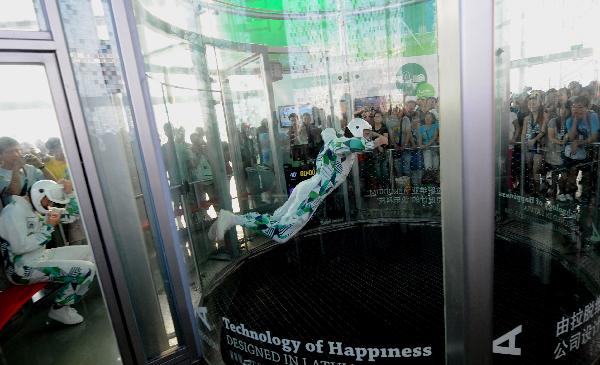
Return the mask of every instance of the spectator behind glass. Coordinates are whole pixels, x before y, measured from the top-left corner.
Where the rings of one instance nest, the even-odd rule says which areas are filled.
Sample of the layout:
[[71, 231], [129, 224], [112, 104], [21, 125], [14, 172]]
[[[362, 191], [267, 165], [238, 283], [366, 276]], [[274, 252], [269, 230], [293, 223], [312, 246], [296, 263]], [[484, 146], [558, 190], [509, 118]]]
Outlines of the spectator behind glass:
[[591, 93], [590, 101], [592, 105], [600, 105], [600, 86], [597, 81], [591, 81], [587, 86]]
[[[246, 168], [254, 166], [258, 163], [257, 157], [258, 153], [258, 149], [255, 132], [248, 123], [241, 123], [239, 131], [239, 140], [241, 147], [242, 162], [245, 172]], [[192, 139], [192, 135], [190, 135], [190, 140]], [[192, 146], [194, 143], [192, 140]]]
[[54, 137], [47, 140], [45, 146], [50, 156], [48, 160], [45, 163], [48, 170], [54, 175], [57, 180], [60, 180], [68, 178], [68, 168], [66, 160], [64, 153], [62, 149], [61, 142], [59, 138]]
[[395, 146], [398, 142], [397, 138], [400, 128], [400, 123], [402, 116], [402, 110], [398, 107], [394, 107], [390, 106], [385, 114], [384, 119], [384, 123], [388, 126], [389, 136], [388, 142], [390, 146]]
[[400, 125], [396, 135], [396, 148], [401, 151], [399, 159], [395, 160], [395, 165], [398, 176], [404, 176], [411, 177], [411, 166], [412, 148], [416, 147], [416, 142], [413, 138], [411, 128], [411, 116], [415, 114], [413, 110], [412, 114], [403, 115], [400, 119]]
[[558, 104], [559, 96], [558, 92], [556, 89], [552, 88], [547, 91], [544, 101], [544, 106], [548, 108], [556, 108]]
[[563, 87], [558, 90], [558, 103], [561, 105], [566, 105], [566, 104], [571, 96], [571, 93], [569, 89]]
[[419, 132], [419, 143], [420, 147], [424, 148], [423, 155], [424, 165], [425, 169], [430, 171], [439, 169], [439, 152], [430, 148], [436, 144], [439, 132], [438, 125], [434, 114], [428, 111], [425, 115], [425, 124], [420, 127]]
[[39, 158], [32, 154], [22, 155], [20, 145], [15, 139], [8, 137], [0, 137], [0, 193], [3, 204], [5, 205], [11, 202], [13, 195], [24, 196], [34, 183], [42, 179], [55, 180], [54, 175], [47, 169], [45, 165]]
[[426, 108], [427, 103], [427, 99], [423, 97], [418, 97], [417, 100], [417, 111], [419, 111], [422, 115], [423, 118], [424, 116], [424, 112]]
[[582, 86], [579, 82], [575, 81], [573, 81], [569, 83], [568, 88], [570, 91], [571, 97], [575, 97], [579, 96], [580, 92], [581, 92]]
[[190, 151], [191, 174], [197, 206], [200, 207], [199, 212], [199, 219], [204, 221], [211, 220], [206, 211], [209, 207], [216, 202], [216, 195], [213, 180], [213, 168], [207, 154], [207, 145], [204, 139], [204, 132], [202, 128], [198, 127], [195, 132], [190, 135], [191, 146]]
[[415, 100], [407, 100], [405, 103], [404, 108], [405, 106], [405, 113], [408, 114], [412, 114], [416, 109], [417, 105]]
[[[567, 187], [567, 183], [566, 174], [562, 173], [564, 163], [563, 159], [564, 147], [567, 137], [566, 121], [570, 116], [570, 105], [568, 102], [559, 108], [558, 115], [550, 120], [548, 124], [547, 131], [548, 136], [547, 140], [545, 158], [546, 166], [551, 174], [551, 187], [548, 192], [547, 196], [552, 199], [556, 196], [559, 201], [565, 201], [569, 199], [574, 191], [571, 187]], [[557, 197], [558, 187], [560, 189], [560, 193]], [[559, 173], [562, 177], [559, 183]]]
[[[435, 114], [437, 114], [437, 97], [428, 97], [426, 101], [425, 113], [431, 111]], [[436, 115], [436, 117], [437, 119], [437, 115]]]
[[579, 94], [579, 96], [581, 96], [585, 97], [589, 100], [591, 100], [591, 99], [594, 94], [594, 90], [588, 87], [583, 87], [585, 88], [582, 88]]
[[[389, 182], [389, 170], [388, 168], [389, 164], [387, 158], [386, 149], [389, 144], [386, 143], [380, 146], [379, 146], [373, 150], [373, 155], [369, 162], [371, 162], [372, 166], [371, 172], [375, 174], [375, 178], [377, 187], [385, 187]], [[372, 112], [373, 118], [373, 134], [375, 137], [384, 136], [387, 142], [389, 135], [389, 131], [383, 120], [383, 116], [382, 112], [377, 110]]]
[[422, 183], [423, 171], [423, 155], [422, 150], [418, 148], [421, 141], [420, 134], [421, 120], [420, 115], [421, 114], [414, 110], [411, 120], [411, 132], [412, 138], [411, 143], [414, 149], [412, 150], [411, 159], [411, 181], [413, 185], [419, 185]]
[[543, 107], [541, 104], [541, 93], [534, 90], [528, 98], [528, 108], [531, 112], [525, 117], [523, 127], [521, 139], [522, 143], [522, 153], [525, 153], [526, 170], [528, 179], [526, 187], [535, 194], [539, 193], [540, 187], [541, 173], [543, 166], [543, 145], [547, 122], [544, 118]]
[[591, 166], [592, 156], [586, 147], [597, 140], [599, 123], [597, 113], [588, 110], [589, 106], [589, 99], [584, 96], [579, 96], [574, 99], [572, 107], [572, 114], [566, 121], [566, 125], [569, 143], [566, 145], [564, 153], [564, 164], [569, 170], [568, 184], [575, 185], [579, 170], [582, 174], [581, 184], [582, 186], [581, 202], [585, 203], [589, 202], [591, 195], [592, 182], [591, 177]]
[[[180, 172], [177, 166], [178, 166], [177, 156], [175, 144], [175, 138], [172, 125], [169, 123], [165, 123], [163, 127], [164, 132], [167, 139], [166, 143], [161, 146], [161, 150], [164, 160], [165, 165], [168, 175], [169, 183], [172, 187], [180, 184], [181, 182]], [[179, 200], [176, 193], [175, 195], [174, 193], [173, 200], [175, 203]]]
[[321, 129], [315, 125], [312, 116], [308, 113], [303, 113], [302, 117], [302, 121], [303, 127], [307, 132], [308, 142], [308, 158], [314, 159], [318, 156], [319, 151], [323, 144], [321, 136]]
[[291, 113], [288, 117], [291, 124], [288, 134], [291, 148], [291, 152], [292, 160], [295, 161], [306, 160], [308, 157], [308, 131], [304, 125], [303, 121], [298, 120], [298, 117], [296, 113]]

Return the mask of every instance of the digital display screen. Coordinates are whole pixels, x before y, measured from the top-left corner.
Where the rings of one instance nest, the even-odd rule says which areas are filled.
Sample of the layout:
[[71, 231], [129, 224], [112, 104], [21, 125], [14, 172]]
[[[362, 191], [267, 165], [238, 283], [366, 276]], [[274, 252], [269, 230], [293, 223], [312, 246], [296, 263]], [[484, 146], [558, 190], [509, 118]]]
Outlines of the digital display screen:
[[308, 113], [312, 116], [313, 115], [312, 111], [313, 107], [309, 104], [298, 105], [291, 105], [281, 106], [278, 108], [279, 114], [279, 120], [281, 128], [287, 128], [291, 127], [291, 123], [289, 119], [289, 114], [295, 113], [298, 117], [299, 120], [304, 113]]

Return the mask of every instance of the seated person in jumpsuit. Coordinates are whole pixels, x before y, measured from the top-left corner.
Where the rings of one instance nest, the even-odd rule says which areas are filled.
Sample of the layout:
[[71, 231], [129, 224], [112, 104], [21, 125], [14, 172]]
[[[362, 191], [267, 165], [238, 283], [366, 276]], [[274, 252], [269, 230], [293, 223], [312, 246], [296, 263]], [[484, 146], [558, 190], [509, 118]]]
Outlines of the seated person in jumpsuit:
[[[261, 234], [279, 243], [284, 243], [292, 237], [306, 225], [322, 201], [336, 188], [344, 182], [354, 163], [357, 152], [371, 151], [382, 144], [387, 144], [387, 138], [372, 132], [371, 124], [360, 118], [355, 118], [349, 123], [345, 132], [346, 137], [337, 137], [336, 132], [330, 128], [325, 129], [322, 133], [324, 145], [317, 158], [316, 163], [317, 172], [313, 177], [298, 184], [286, 202], [271, 215], [252, 212], [242, 215], [236, 215], [226, 210], [220, 210], [218, 219], [211, 227], [208, 234], [211, 240], [223, 240], [225, 233], [234, 226], [239, 225]], [[367, 141], [372, 136], [378, 137], [375, 141]]]
[[76, 324], [83, 322], [83, 317], [71, 306], [81, 300], [87, 291], [95, 276], [95, 267], [89, 246], [68, 246], [51, 249], [44, 249], [58, 223], [71, 223], [78, 219], [78, 207], [70, 183], [66, 182], [64, 186], [50, 180], [40, 180], [33, 184], [28, 196], [13, 196], [12, 202], [5, 207], [0, 214], [0, 246], [4, 259], [3, 266], [9, 280], [15, 285], [24, 285], [45, 282], [65, 284], [59, 289], [48, 317], [64, 324]]

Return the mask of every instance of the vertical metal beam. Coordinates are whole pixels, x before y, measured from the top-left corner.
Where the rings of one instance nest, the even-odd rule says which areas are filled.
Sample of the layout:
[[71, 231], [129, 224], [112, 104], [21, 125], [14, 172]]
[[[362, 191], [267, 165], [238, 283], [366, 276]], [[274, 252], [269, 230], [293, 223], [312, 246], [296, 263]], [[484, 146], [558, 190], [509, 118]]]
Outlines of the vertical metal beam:
[[438, 41], [440, 96], [440, 109], [443, 125], [440, 131], [441, 148], [442, 227], [443, 239], [446, 339], [446, 365], [491, 365], [492, 327], [492, 285], [494, 214], [494, 122], [493, 95], [493, 2], [474, 0], [445, 0], [437, 2], [438, 15]]
[[113, 0], [112, 5], [114, 21], [120, 49], [127, 88], [130, 96], [132, 111], [136, 121], [136, 125], [142, 157], [146, 161], [152, 161], [143, 166], [151, 195], [148, 200], [152, 205], [149, 213], [155, 215], [162, 244], [163, 253], [166, 261], [176, 311], [174, 320], [179, 322], [183, 341], [186, 347], [190, 349], [191, 356], [200, 356], [200, 335], [194, 315], [194, 310], [187, 276], [185, 269], [184, 255], [180, 246], [176, 241], [175, 236], [176, 228], [172, 209], [163, 209], [171, 206], [171, 196], [165, 173], [165, 167], [160, 148], [160, 139], [157, 132], [147, 80], [144, 68], [144, 61], [139, 40], [132, 4], [130, 0]]
[[324, 128], [337, 128], [334, 122], [335, 118], [335, 113], [333, 95], [333, 91], [331, 79], [332, 75], [331, 74], [331, 62], [329, 53], [330, 52], [326, 51], [324, 52], [326, 64], [327, 80], [328, 94], [330, 105], [331, 124], [330, 125], [325, 122]]
[[7, 57], [14, 56], [12, 62], [22, 62], [29, 63], [40, 62], [44, 64], [55, 109], [62, 136], [63, 147], [68, 160], [81, 212], [81, 217], [90, 246], [94, 254], [98, 274], [101, 279], [100, 283], [111, 319], [116, 321], [113, 325], [117, 341], [123, 361], [127, 364], [134, 364], [131, 348], [130, 338], [125, 325], [126, 320], [118, 304], [118, 298], [113, 294], [116, 290], [110, 266], [105, 255], [102, 236], [98, 228], [94, 214], [94, 207], [90, 198], [91, 189], [87, 183], [79, 155], [80, 155], [71, 117], [74, 105], [68, 106], [58, 65], [54, 54], [48, 53], [2, 53], [0, 57], [0, 62], [6, 61]]
[[[127, 113], [122, 110], [114, 89], [101, 82], [93, 82], [94, 75], [102, 75], [100, 64], [74, 56], [74, 62], [79, 66], [81, 60], [85, 68], [74, 67], [85, 117], [89, 128], [96, 132], [90, 137], [103, 193], [103, 200], [109, 210], [109, 225], [102, 226], [103, 231], [113, 231], [126, 277], [122, 278], [127, 284], [128, 291], [120, 294], [129, 296], [135, 313], [136, 325], [139, 329], [147, 358], [158, 356], [170, 347], [164, 321], [158, 320], [161, 316], [161, 308], [154, 281], [143, 230], [139, 222], [139, 213], [135, 197], [137, 193], [135, 179], [131, 185], [123, 182], [131, 181], [138, 171], [133, 174], [127, 162], [133, 160], [131, 145], [125, 142]], [[93, 9], [89, 1], [62, 0], [61, 11], [65, 8], [70, 9], [69, 15], [76, 14], [76, 17], [62, 23], [68, 40], [69, 51], [95, 55], [99, 50], [98, 40], [95, 36], [97, 9]], [[110, 17], [112, 11], [108, 3], [104, 1], [102, 11], [110, 30], [113, 27]], [[104, 125], [112, 127], [98, 129], [97, 120], [105, 120]], [[98, 102], [115, 111], [111, 113], [97, 106]], [[116, 38], [110, 38], [113, 48], [117, 51]], [[77, 37], [76, 34], [85, 34], [90, 37]], [[127, 278], [138, 278], [135, 283]], [[114, 212], [120, 213], [118, 219]]]
[[[103, 195], [90, 141], [88, 137], [85, 121], [70, 60], [68, 48], [57, 3], [51, 0], [45, 0], [44, 5], [48, 27], [55, 42], [56, 50], [56, 57], [64, 90], [64, 99], [68, 104], [73, 126], [69, 126], [61, 116], [61, 112], [57, 109], [63, 140], [63, 144], [67, 157], [79, 155], [83, 166], [69, 158], [69, 163], [78, 197], [85, 228], [94, 256], [104, 297], [122, 358], [124, 364], [133, 364], [145, 360], [144, 351], [132, 310], [132, 304], [127, 293], [127, 285], [123, 278], [124, 274], [112, 230], [100, 231], [98, 226], [109, 227], [108, 212], [103, 200]], [[76, 141], [67, 137], [75, 134]], [[60, 93], [55, 94], [53, 89], [53, 97], [57, 98]], [[77, 175], [86, 179], [76, 179]], [[54, 101], [57, 106], [62, 103]], [[49, 79], [52, 84], [51, 73]]]
[[[233, 172], [236, 185], [237, 196], [238, 202], [241, 212], [247, 212], [249, 206], [248, 201], [245, 197], [247, 191], [246, 186], [247, 186], [241, 148], [241, 142], [240, 133], [237, 128], [236, 124], [232, 93], [229, 79], [229, 75], [249, 64], [258, 61], [260, 56], [258, 54], [254, 54], [246, 58], [224, 72], [218, 67], [219, 61], [216, 47], [212, 46], [216, 64], [217, 64], [217, 75], [220, 88], [220, 99], [223, 111], [229, 143], [229, 151], [233, 168]], [[234, 250], [234, 257], [238, 255], [239, 251], [237, 245]]]
[[269, 111], [268, 122], [270, 143], [271, 147], [271, 152], [275, 177], [276, 191], [284, 196], [287, 196], [287, 191], [284, 171], [282, 162], [280, 158], [280, 154], [279, 137], [277, 121], [275, 117], [276, 111], [271, 75], [268, 62], [267, 54], [261, 52], [260, 57], [261, 76], [264, 84], [264, 89], [266, 93]]
[[494, 22], [499, 25], [494, 27], [495, 31], [494, 40], [495, 44], [494, 49], [495, 61], [494, 65], [495, 89], [495, 115], [496, 121], [500, 121], [496, 126], [496, 149], [495, 153], [496, 159], [496, 208], [498, 213], [502, 211], [502, 201], [498, 194], [501, 191], [507, 191], [512, 188], [509, 184], [507, 177], [511, 175], [511, 159], [508, 154], [509, 150], [509, 140], [513, 137], [508, 134], [512, 120], [509, 120], [510, 114], [510, 72], [511, 63], [510, 56], [509, 23], [503, 23], [508, 4], [502, 1], [495, 1], [496, 5], [494, 11]]
[[234, 177], [236, 182], [237, 197], [241, 212], [247, 212], [249, 208], [248, 200], [245, 198], [247, 191], [246, 186], [247, 186], [241, 148], [242, 141], [236, 125], [232, 94], [229, 80], [225, 75], [225, 79], [222, 79], [222, 75], [219, 76], [222, 91], [221, 94], [221, 102], [223, 106], [229, 140], [229, 144], [230, 154], [232, 161]]

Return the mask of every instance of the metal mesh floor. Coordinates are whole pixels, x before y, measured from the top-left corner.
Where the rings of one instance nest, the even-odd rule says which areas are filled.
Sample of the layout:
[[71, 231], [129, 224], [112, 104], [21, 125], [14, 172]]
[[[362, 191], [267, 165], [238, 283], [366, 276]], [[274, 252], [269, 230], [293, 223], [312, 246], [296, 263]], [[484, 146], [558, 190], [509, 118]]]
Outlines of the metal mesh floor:
[[[414, 226], [409, 230], [398, 226], [380, 225], [347, 229], [304, 238], [273, 247], [257, 255], [252, 255], [220, 279], [205, 300], [211, 322], [220, 324], [222, 316], [257, 331], [269, 331], [275, 335], [307, 343], [319, 340], [342, 342], [344, 346], [367, 347], [433, 347], [432, 358], [443, 358], [443, 299], [441, 269], [441, 251], [439, 226]], [[332, 359], [325, 350], [323, 355], [302, 353], [311, 359]], [[226, 346], [221, 346], [225, 363], [230, 361]], [[223, 341], [222, 332], [213, 334], [215, 342]], [[341, 356], [336, 359], [343, 363], [350, 358]], [[216, 355], [212, 362], [220, 363]], [[400, 359], [390, 359], [393, 364]]]
[[[283, 355], [282, 347], [254, 340], [224, 328], [222, 318], [226, 317], [232, 323], [260, 333], [269, 331], [272, 336], [302, 341], [297, 355], [300, 364], [323, 360], [349, 364], [365, 362], [379, 364], [415, 363], [422, 364], [444, 364], [445, 353], [441, 231], [436, 225], [366, 224], [304, 237], [283, 245], [274, 245], [254, 253], [231, 265], [217, 277], [201, 305], [206, 307], [212, 330], [203, 332], [205, 357], [212, 364], [239, 364], [248, 359], [260, 364], [278, 363], [251, 353], [246, 345], [251, 344]], [[494, 307], [494, 333], [496, 338], [522, 324], [524, 330], [517, 338], [517, 346], [523, 349], [522, 356], [495, 355], [494, 364], [590, 364], [595, 354], [593, 341], [555, 361], [556, 322], [594, 300], [593, 291], [585, 273], [576, 274], [552, 253], [527, 244], [510, 242], [498, 239], [496, 243], [495, 256]], [[431, 356], [392, 358], [377, 357], [374, 362], [329, 353], [328, 341], [342, 342], [344, 347], [415, 349], [431, 346]], [[322, 354], [307, 351], [302, 345], [324, 339], [324, 350]], [[245, 346], [231, 344], [232, 338], [243, 341]], [[282, 356], [279, 364], [294, 363]]]

